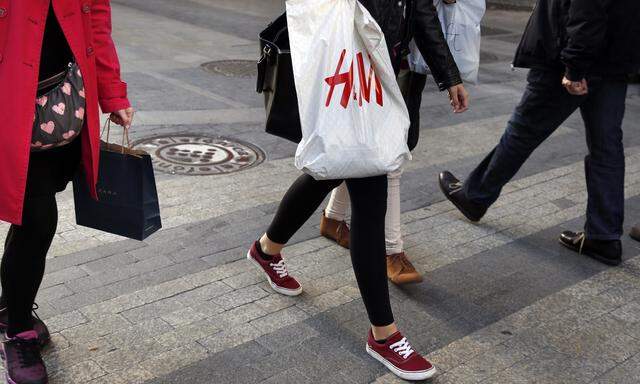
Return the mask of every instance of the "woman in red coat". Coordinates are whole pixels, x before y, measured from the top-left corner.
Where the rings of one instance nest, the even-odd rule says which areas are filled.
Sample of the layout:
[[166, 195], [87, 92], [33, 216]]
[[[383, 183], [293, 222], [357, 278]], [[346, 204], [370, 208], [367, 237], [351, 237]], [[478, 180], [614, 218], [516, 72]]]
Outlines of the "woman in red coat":
[[39, 347], [48, 340], [48, 332], [44, 324], [32, 316], [31, 310], [44, 273], [46, 256], [56, 230], [58, 216], [55, 195], [64, 189], [82, 164], [94, 197], [99, 157], [99, 105], [103, 113], [110, 113], [114, 122], [129, 127], [133, 112], [127, 99], [126, 84], [121, 81], [119, 63], [111, 35], [111, 16], [109, 0], [0, 0], [0, 123], [0, 220], [12, 223], [5, 245], [1, 268], [2, 296], [0, 300], [0, 329], [6, 333], [7, 339], [3, 346], [8, 383], [47, 383], [46, 369], [40, 355]]

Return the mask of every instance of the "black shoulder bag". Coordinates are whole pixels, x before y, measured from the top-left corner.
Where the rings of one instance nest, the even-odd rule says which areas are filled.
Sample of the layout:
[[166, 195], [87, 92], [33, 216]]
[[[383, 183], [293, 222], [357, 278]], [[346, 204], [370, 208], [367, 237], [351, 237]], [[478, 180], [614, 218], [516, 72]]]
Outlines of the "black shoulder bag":
[[302, 138], [300, 117], [292, 64], [286, 14], [283, 14], [273, 22], [259, 35], [260, 39], [261, 56], [258, 62], [257, 92], [264, 94], [266, 113], [266, 132], [273, 135], [286, 139], [298, 144]]

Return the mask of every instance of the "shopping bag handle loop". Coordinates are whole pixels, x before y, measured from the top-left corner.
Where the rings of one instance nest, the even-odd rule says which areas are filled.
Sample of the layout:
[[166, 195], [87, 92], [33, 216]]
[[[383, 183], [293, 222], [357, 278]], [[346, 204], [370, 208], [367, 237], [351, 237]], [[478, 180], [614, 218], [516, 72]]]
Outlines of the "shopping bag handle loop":
[[[130, 139], [129, 134], [129, 127], [123, 127], [123, 135], [121, 149], [121, 151], [124, 155], [125, 149], [130, 149], [132, 148]], [[105, 143], [108, 151], [110, 143], [109, 139], [111, 127], [111, 120], [112, 119], [108, 118], [105, 123], [101, 132], [100, 137], [103, 137], [106, 130], [106, 138]]]

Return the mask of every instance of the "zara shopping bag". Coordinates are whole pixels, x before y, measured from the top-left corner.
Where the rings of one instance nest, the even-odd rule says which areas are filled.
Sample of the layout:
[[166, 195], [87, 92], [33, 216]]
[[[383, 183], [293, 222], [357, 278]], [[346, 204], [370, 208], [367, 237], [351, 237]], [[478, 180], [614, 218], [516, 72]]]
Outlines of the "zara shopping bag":
[[407, 142], [409, 119], [407, 109], [397, 83], [382, 31], [370, 14], [357, 0], [287, 0], [287, 15], [292, 62], [303, 136], [296, 153], [295, 163], [298, 168], [317, 179], [335, 179], [360, 178], [390, 173], [400, 168], [410, 157]]
[[[107, 133], [107, 141], [101, 142], [101, 149], [98, 181], [97, 185], [98, 197], [97, 201], [91, 197], [83, 172], [79, 173], [74, 180], [74, 195], [77, 224], [110, 233], [137, 240], [143, 240], [158, 230], [162, 228], [158, 197], [151, 158], [146, 152], [132, 149], [129, 146], [110, 144]], [[125, 136], [128, 142], [128, 136], [125, 129]]]
[[481, 37], [481, 22], [486, 10], [486, 0], [435, 0], [434, 2], [451, 51], [455, 61], [460, 71], [463, 81], [468, 82], [473, 84], [477, 84], [480, 61]]

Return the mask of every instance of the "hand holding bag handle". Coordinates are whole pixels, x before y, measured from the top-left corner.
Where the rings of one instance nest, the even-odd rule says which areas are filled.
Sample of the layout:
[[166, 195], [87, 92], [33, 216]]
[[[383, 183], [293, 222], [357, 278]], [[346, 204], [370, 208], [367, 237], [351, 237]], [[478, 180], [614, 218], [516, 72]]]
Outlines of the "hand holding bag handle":
[[[123, 127], [123, 133], [122, 144], [120, 145], [110, 143], [109, 137], [110, 137], [111, 124], [111, 120], [107, 119], [105, 123], [101, 132], [101, 138], [106, 134], [106, 140], [101, 142], [101, 147], [102, 149], [110, 152], [114, 152], [140, 157], [146, 154], [146, 152], [138, 150], [133, 149], [130, 139], [129, 134], [129, 127]], [[132, 120], [133, 123], [133, 117]]]

